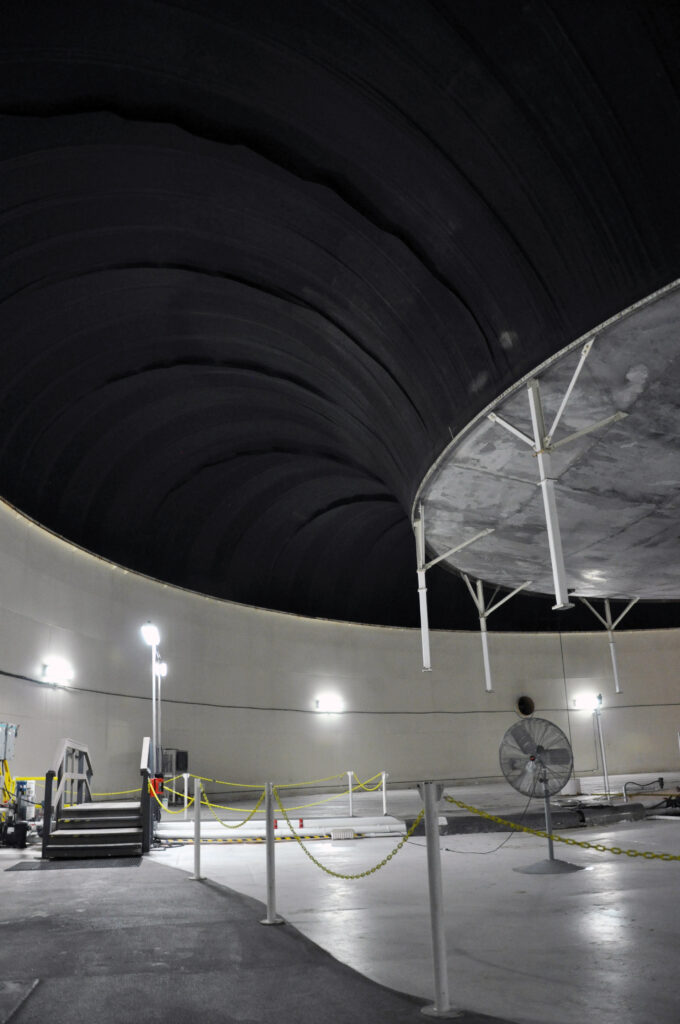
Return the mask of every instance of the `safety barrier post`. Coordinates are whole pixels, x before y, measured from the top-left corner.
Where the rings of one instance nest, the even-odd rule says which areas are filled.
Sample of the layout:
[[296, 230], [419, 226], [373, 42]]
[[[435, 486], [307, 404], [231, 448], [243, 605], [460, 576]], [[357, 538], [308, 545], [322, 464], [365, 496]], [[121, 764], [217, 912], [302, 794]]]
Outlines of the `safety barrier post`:
[[189, 773], [183, 773], [184, 787], [184, 807], [183, 820], [187, 821], [188, 811], [188, 787]]
[[388, 773], [384, 771], [380, 774], [382, 774], [382, 795], [383, 815], [387, 815], [387, 808], [386, 785], [386, 781]]
[[443, 793], [443, 785], [432, 782], [424, 782], [419, 787], [425, 808], [425, 821], [431, 922], [435, 989], [435, 1003], [421, 1008], [423, 1014], [437, 1018], [449, 1019], [461, 1016], [460, 1011], [453, 1010], [449, 1001], [446, 945], [444, 923], [440, 844], [439, 839], [438, 805]]
[[265, 786], [266, 847], [266, 877], [267, 899], [267, 916], [259, 922], [264, 925], [276, 925], [284, 923], [283, 919], [276, 914], [275, 858], [274, 808], [273, 785], [270, 781]]
[[353, 801], [352, 778], [353, 772], [347, 770], [348, 784], [349, 812], [349, 817], [353, 817]]
[[194, 819], [194, 873], [191, 877], [191, 880], [203, 880], [205, 876], [201, 876], [200, 869], [201, 822], [201, 780], [195, 777], [194, 782], [194, 806], [195, 810]]

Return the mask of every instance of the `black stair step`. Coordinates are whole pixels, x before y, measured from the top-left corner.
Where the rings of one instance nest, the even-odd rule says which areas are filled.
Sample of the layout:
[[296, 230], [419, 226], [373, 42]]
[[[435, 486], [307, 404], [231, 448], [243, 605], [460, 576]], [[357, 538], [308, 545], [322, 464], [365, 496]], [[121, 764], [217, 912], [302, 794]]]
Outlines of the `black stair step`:
[[91, 802], [64, 807], [61, 815], [75, 818], [80, 817], [115, 816], [119, 814], [126, 815], [139, 813], [141, 809], [140, 801], [109, 801], [105, 802]]
[[142, 827], [125, 827], [127, 828], [107, 829], [57, 829], [51, 833], [48, 842], [50, 846], [102, 845], [129, 842], [141, 841], [142, 835]]
[[140, 814], [135, 814], [128, 816], [117, 816], [88, 818], [82, 817], [72, 818], [66, 815], [58, 819], [56, 825], [56, 829], [108, 829], [138, 827], [141, 825]]
[[142, 856], [142, 842], [133, 842], [113, 844], [90, 844], [63, 846], [55, 846], [50, 841], [43, 854], [48, 859], [56, 859], [95, 858], [129, 856]]

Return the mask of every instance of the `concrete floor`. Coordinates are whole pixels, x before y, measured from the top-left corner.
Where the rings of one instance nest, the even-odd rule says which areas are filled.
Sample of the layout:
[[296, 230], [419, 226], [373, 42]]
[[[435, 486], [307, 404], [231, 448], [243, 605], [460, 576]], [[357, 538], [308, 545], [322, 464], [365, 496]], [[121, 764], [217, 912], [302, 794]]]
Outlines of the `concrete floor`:
[[[450, 989], [452, 1004], [526, 1024], [623, 1024], [676, 1024], [680, 1017], [680, 997], [676, 982], [677, 954], [680, 947], [680, 919], [674, 901], [680, 879], [680, 864], [557, 847], [557, 855], [587, 869], [562, 876], [524, 875], [512, 870], [541, 860], [546, 854], [545, 840], [516, 833], [498, 850], [501, 833], [441, 837]], [[277, 908], [284, 919], [338, 959], [383, 985], [428, 999], [433, 992], [425, 839], [410, 840], [388, 866], [363, 881], [346, 881], [329, 877], [310, 862], [295, 842], [276, 844]], [[202, 872], [213, 879], [260, 900], [266, 899], [264, 847], [249, 845], [201, 846]], [[651, 850], [680, 854], [680, 820], [624, 822], [606, 829], [581, 829], [568, 833], [575, 838], [643, 851]], [[394, 838], [309, 843], [309, 848], [320, 861], [337, 872], [355, 873], [379, 861], [395, 846]], [[154, 852], [153, 860], [186, 871], [193, 870], [193, 848], [177, 847]]]
[[[278, 929], [261, 927], [266, 888], [264, 844], [201, 845], [202, 884], [187, 881], [194, 862], [194, 847], [164, 845], [143, 859], [113, 862], [41, 862], [38, 849], [0, 849], [0, 920], [6, 940], [0, 949], [0, 1024], [64, 1024], [195, 1020], [351, 1024], [419, 1020], [419, 1006], [434, 999], [425, 840], [416, 836], [383, 869], [363, 880], [335, 879], [314, 866], [295, 842], [276, 843], [277, 909], [287, 923]], [[546, 857], [546, 841], [525, 834], [470, 833], [440, 837], [451, 1004], [465, 1010], [463, 1024], [490, 1020], [528, 1024], [678, 1024], [680, 1005], [675, 976], [680, 937], [680, 918], [675, 909], [680, 863], [613, 855], [558, 845], [557, 855], [586, 869], [566, 876], [527, 875], [513, 871]], [[680, 855], [680, 819], [645, 820], [563, 833], [576, 840]], [[384, 859], [400, 836], [308, 843], [309, 851], [330, 869], [345, 874], [360, 872]], [[526, 802], [507, 786], [457, 788], [456, 796], [501, 815], [521, 811]], [[415, 791], [389, 793], [389, 811], [409, 817], [420, 807]], [[354, 807], [356, 812], [376, 816], [378, 797], [361, 794]], [[337, 800], [314, 810], [339, 814]]]

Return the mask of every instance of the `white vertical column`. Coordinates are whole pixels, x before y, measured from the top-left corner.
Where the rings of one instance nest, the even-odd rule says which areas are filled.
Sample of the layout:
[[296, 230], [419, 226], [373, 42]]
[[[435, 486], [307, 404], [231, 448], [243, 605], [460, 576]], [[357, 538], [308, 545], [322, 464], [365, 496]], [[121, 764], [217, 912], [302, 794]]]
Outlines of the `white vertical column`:
[[194, 873], [191, 877], [192, 880], [204, 880], [200, 872], [201, 838], [201, 780], [195, 777], [194, 782]]
[[387, 806], [386, 785], [386, 781], [388, 773], [384, 771], [382, 773], [382, 797], [383, 815], [387, 815]]
[[348, 811], [349, 817], [353, 817], [353, 795], [352, 778], [353, 772], [347, 770], [348, 785], [348, 789], [349, 807]]
[[438, 816], [438, 804], [443, 792], [443, 785], [432, 782], [424, 782], [420, 787], [425, 809], [425, 821], [430, 909], [433, 952], [433, 960], [435, 991], [435, 1005], [424, 1006], [421, 1011], [425, 1015], [446, 1019], [460, 1016], [459, 1011], [453, 1010], [449, 1001], [447, 956], [445, 931]]
[[619, 694], [622, 692], [619, 679], [614, 633], [614, 623], [613, 623], [609, 599], [605, 599], [604, 604], [609, 647], [616, 693]]
[[158, 776], [157, 736], [157, 720], [156, 697], [156, 669], [157, 647], [154, 643], [151, 648], [152, 684], [152, 759], [151, 768], [152, 776]]
[[490, 661], [488, 641], [488, 632], [482, 581], [477, 579], [476, 583], [477, 597], [477, 604], [479, 615], [480, 633], [481, 637], [483, 658], [485, 677], [485, 688], [486, 692], [493, 692], [493, 688], [490, 667]]
[[551, 458], [545, 447], [546, 432], [540, 395], [539, 382], [534, 379], [528, 383], [528, 392], [534, 438], [534, 444], [537, 461], [545, 515], [556, 600], [554, 610], [572, 608], [567, 589], [566, 575], [552, 473]]
[[183, 820], [187, 821], [188, 811], [188, 787], [189, 773], [183, 773], [184, 787], [184, 803]]
[[418, 588], [421, 630], [422, 659], [423, 671], [431, 671], [431, 660], [429, 634], [429, 619], [428, 615], [425, 558], [424, 514], [423, 505], [419, 506], [419, 517], [414, 524], [416, 544]]
[[278, 925], [284, 923], [283, 919], [276, 914], [275, 855], [274, 810], [273, 787], [272, 782], [266, 782], [265, 789], [266, 833], [266, 879], [267, 901], [267, 913], [265, 918], [259, 922], [264, 925]]
[[601, 757], [605, 790], [607, 801], [611, 798], [609, 779], [608, 775], [606, 757], [601, 720], [601, 707], [598, 706], [594, 712], [596, 723]]

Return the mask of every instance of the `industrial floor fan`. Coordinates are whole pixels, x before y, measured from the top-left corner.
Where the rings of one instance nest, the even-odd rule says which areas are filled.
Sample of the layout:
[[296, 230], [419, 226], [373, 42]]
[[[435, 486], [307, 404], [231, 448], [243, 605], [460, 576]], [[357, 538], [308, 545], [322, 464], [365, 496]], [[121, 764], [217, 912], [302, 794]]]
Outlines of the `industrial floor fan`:
[[[563, 790], [572, 773], [573, 757], [569, 742], [565, 734], [553, 723], [541, 718], [531, 717], [516, 723], [507, 730], [500, 744], [499, 755], [501, 769], [508, 782], [520, 793], [529, 797], [543, 797], [545, 812], [545, 830], [550, 838], [552, 832], [550, 797]], [[581, 870], [581, 867], [555, 858], [552, 839], [548, 838], [549, 855], [547, 859], [524, 868], [514, 869], [522, 873], [551, 874], [565, 873]]]

